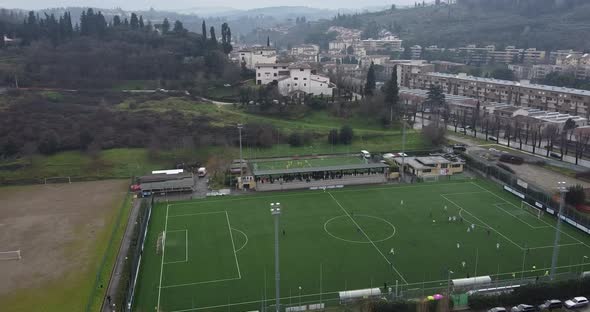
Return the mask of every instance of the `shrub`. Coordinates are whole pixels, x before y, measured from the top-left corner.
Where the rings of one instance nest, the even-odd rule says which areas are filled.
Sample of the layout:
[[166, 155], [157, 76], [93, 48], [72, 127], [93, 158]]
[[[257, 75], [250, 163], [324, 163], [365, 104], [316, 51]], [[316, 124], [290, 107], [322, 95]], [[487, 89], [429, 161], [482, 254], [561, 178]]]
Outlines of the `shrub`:
[[577, 205], [585, 203], [585, 193], [584, 189], [581, 185], [577, 184], [578, 185], [568, 187], [567, 192], [565, 198], [566, 203], [570, 204], [571, 205]]
[[302, 134], [298, 133], [291, 133], [288, 138], [288, 142], [290, 146], [295, 147], [299, 147], [304, 145], [304, 139]]
[[352, 127], [348, 126], [350, 125], [345, 125], [341, 128], [340, 133], [340, 143], [343, 144], [348, 145], [352, 143], [352, 141], [354, 134]]

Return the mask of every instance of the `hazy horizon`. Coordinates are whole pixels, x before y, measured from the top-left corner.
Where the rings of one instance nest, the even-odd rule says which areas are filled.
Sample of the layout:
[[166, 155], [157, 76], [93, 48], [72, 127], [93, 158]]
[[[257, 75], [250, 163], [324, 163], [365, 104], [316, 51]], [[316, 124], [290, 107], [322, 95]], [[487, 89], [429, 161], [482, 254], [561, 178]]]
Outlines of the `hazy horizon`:
[[351, 0], [326, 0], [321, 2], [310, 0], [299, 1], [295, 3], [285, 0], [258, 0], [254, 2], [247, 2], [236, 0], [208, 0], [197, 2], [188, 0], [166, 1], [150, 1], [130, 0], [122, 2], [118, 0], [93, 0], [87, 1], [65, 0], [56, 0], [49, 3], [45, 0], [5, 0], [0, 6], [4, 8], [17, 9], [35, 10], [60, 7], [94, 7], [108, 9], [120, 8], [126, 10], [147, 10], [151, 8], [159, 10], [170, 10], [174, 11], [195, 8], [211, 8], [252, 9], [265, 7], [288, 6], [305, 6], [314, 8], [329, 9], [354, 9], [373, 6], [385, 6], [391, 4], [405, 5], [414, 3], [414, 0], [394, 0], [386, 2], [378, 0], [367, 0], [362, 2]]

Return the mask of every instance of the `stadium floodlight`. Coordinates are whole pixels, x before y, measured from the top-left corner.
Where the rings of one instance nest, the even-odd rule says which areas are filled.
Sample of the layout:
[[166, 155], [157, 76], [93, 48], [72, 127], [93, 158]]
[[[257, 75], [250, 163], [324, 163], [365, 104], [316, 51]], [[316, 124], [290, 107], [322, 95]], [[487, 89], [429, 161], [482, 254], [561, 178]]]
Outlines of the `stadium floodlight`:
[[450, 289], [451, 279], [451, 275], [455, 273], [451, 270], [448, 270], [448, 275], [447, 292], [447, 297], [450, 298]]
[[243, 164], [242, 145], [242, 133], [243, 125], [241, 124], [237, 124], [237, 126], [239, 134], [239, 141], [240, 165], [240, 182], [243, 186]]
[[560, 200], [559, 209], [557, 215], [557, 221], [553, 251], [551, 267], [550, 272], [550, 280], [554, 280], [558, 257], [559, 251], [559, 244], [561, 231], [562, 217], [563, 209], [565, 205], [565, 194], [567, 193], [567, 189], [566, 182], [561, 181], [557, 183], [558, 185], [558, 189], [560, 193]]
[[271, 215], [274, 216], [275, 252], [275, 291], [276, 301], [275, 305], [276, 309], [276, 312], [280, 312], [280, 281], [279, 258], [279, 217], [281, 213], [281, 204], [277, 202], [278, 203], [271, 203], [270, 206]]

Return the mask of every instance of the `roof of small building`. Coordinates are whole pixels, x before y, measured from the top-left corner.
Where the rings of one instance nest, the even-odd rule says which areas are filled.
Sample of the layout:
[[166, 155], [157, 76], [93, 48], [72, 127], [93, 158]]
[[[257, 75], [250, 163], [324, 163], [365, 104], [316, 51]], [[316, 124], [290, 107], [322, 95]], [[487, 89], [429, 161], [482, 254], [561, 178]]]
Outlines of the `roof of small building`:
[[365, 169], [388, 168], [389, 165], [381, 163], [369, 163], [367, 164], [351, 164], [336, 166], [315, 167], [299, 168], [282, 169], [268, 170], [253, 170], [254, 176], [269, 175], [289, 174], [302, 173], [306, 173], [326, 171], [352, 170], [357, 169]]

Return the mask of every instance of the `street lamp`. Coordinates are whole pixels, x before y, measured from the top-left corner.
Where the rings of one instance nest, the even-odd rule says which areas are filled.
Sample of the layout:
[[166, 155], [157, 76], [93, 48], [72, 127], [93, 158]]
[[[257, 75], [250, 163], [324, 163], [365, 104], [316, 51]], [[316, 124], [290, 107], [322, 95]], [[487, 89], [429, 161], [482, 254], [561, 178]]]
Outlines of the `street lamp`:
[[276, 305], [275, 303], [276, 308], [276, 312], [280, 312], [280, 282], [279, 259], [279, 217], [281, 213], [281, 203], [271, 203], [270, 206], [271, 215], [274, 216], [275, 248], [275, 277]]
[[299, 291], [299, 309], [301, 306], [301, 297], [302, 287], [300, 286], [298, 287]]
[[560, 193], [560, 203], [558, 212], [557, 217], [557, 222], [555, 235], [555, 239], [553, 249], [552, 261], [550, 275], [550, 280], [554, 280], [557, 263], [558, 259], [559, 249], [559, 244], [561, 231], [561, 227], [562, 221], [561, 217], [565, 203], [565, 194], [567, 193], [567, 189], [566, 182], [560, 181], [562, 182], [558, 182], [558, 189]]
[[447, 297], [450, 298], [450, 287], [451, 279], [451, 275], [455, 273], [454, 272], [450, 270], [448, 270], [448, 275], [447, 292]]
[[243, 125], [241, 124], [237, 124], [237, 126], [239, 133], [239, 141], [240, 165], [240, 182], [243, 186], [243, 164], [242, 145], [242, 133]]

